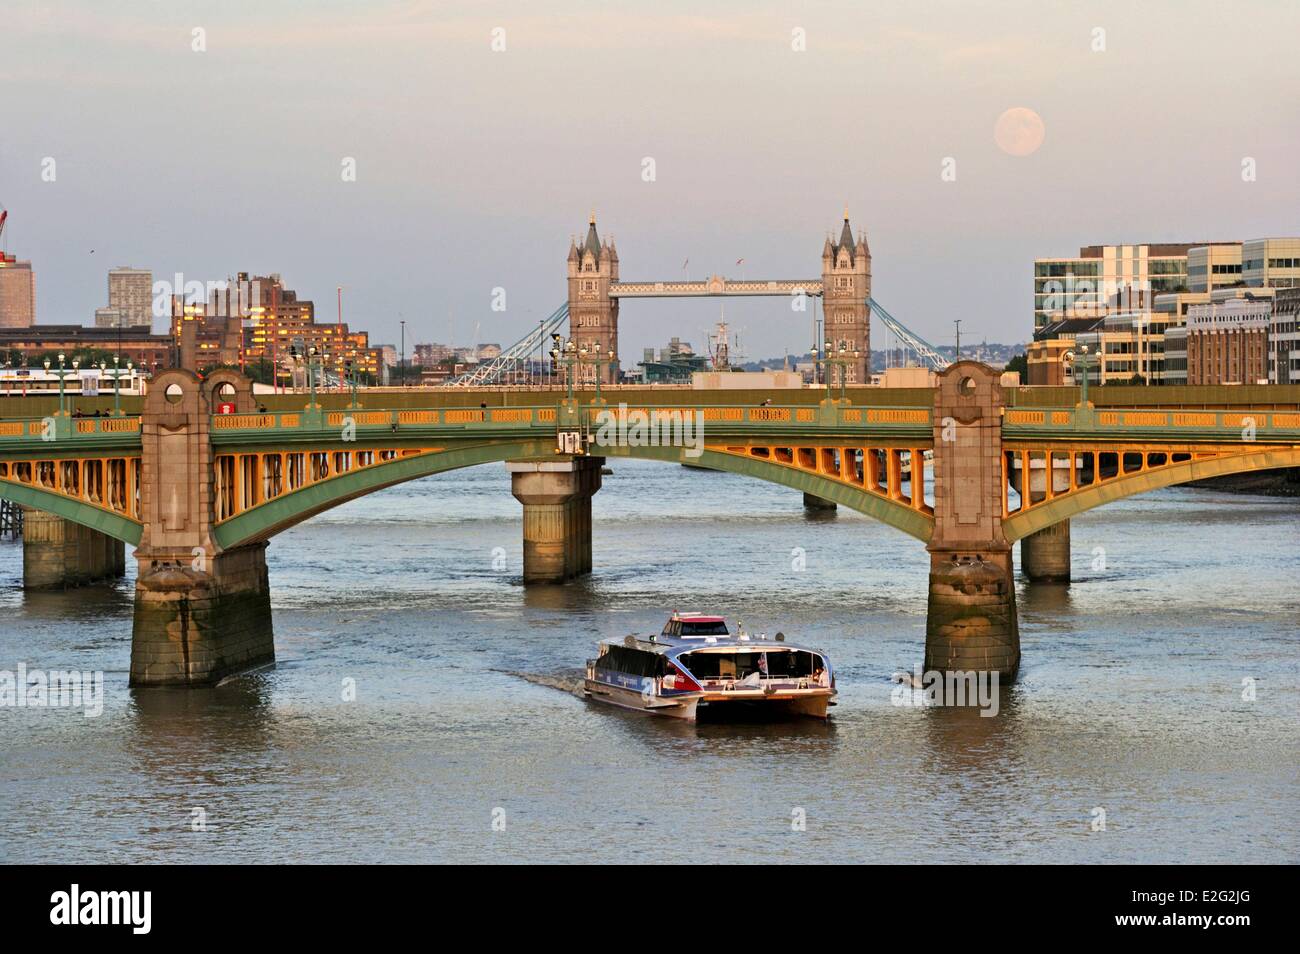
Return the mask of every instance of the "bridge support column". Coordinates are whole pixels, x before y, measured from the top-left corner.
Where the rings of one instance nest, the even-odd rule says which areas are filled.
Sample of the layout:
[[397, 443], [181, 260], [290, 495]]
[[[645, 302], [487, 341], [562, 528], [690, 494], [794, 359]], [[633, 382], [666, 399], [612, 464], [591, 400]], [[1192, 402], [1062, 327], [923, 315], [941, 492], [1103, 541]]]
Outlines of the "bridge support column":
[[69, 521], [47, 512], [26, 507], [24, 517], [23, 548], [24, 588], [32, 590], [68, 588], [121, 577], [125, 571], [125, 550], [122, 542], [89, 527]]
[[1021, 541], [1021, 569], [1027, 579], [1037, 582], [1069, 583], [1071, 578], [1070, 541], [1070, 524], [1068, 518], [1025, 537]]
[[1014, 678], [1019, 666], [1020, 656], [1017, 610], [1010, 550], [998, 552], [931, 552], [924, 669], [943, 671], [997, 671], [1002, 677]]
[[524, 583], [558, 583], [591, 572], [591, 498], [601, 485], [602, 457], [576, 457], [568, 460], [508, 462], [506, 467], [511, 476], [513, 494], [523, 505]]
[[[139, 568], [136, 587], [130, 682], [132, 686], [197, 686], [211, 684], [230, 674], [274, 662], [274, 645], [264, 541], [224, 550], [213, 539], [213, 450], [210, 437], [211, 408], [216, 400], [232, 400], [242, 413], [253, 408], [249, 381], [230, 370], [213, 371], [204, 382], [188, 370], [167, 370], [156, 375], [144, 403], [141, 425], [142, 461], [140, 492], [143, 532], [135, 554]], [[218, 396], [228, 384], [234, 393], [228, 397]]]
[[229, 675], [275, 661], [269, 587], [264, 543], [257, 543], [186, 562], [155, 558], [137, 553], [141, 568], [136, 590], [130, 681], [131, 686], [208, 685]]
[[975, 361], [960, 361], [941, 373], [935, 393], [933, 419], [935, 526], [928, 548], [931, 555], [925, 657], [926, 670], [992, 671], [1011, 679], [1017, 673], [1021, 657], [1011, 549], [1002, 527], [1004, 481], [1001, 425], [1004, 401], [999, 372]]
[[803, 492], [803, 505], [806, 510], [817, 512], [836, 511], [838, 505], [834, 502], [806, 492]]

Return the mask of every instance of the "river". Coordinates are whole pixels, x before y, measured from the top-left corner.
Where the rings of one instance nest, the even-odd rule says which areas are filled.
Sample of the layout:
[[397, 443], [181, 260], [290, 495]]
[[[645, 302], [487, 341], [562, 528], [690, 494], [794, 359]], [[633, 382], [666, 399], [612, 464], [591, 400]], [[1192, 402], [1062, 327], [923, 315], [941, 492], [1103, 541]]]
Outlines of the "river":
[[[0, 542], [0, 668], [104, 670], [104, 712], [93, 719], [69, 709], [0, 708], [0, 860], [79, 862], [497, 861], [1300, 862], [1300, 501], [1174, 488], [1112, 504], [1074, 519], [1072, 586], [1018, 585], [1024, 668], [992, 719], [971, 710], [898, 706], [890, 674], [917, 666], [923, 649], [928, 558], [919, 542], [843, 508], [831, 518], [805, 515], [798, 492], [737, 476], [619, 459], [594, 500], [593, 576], [565, 587], [522, 587], [520, 512], [501, 464], [429, 478], [359, 499], [278, 536], [268, 549], [278, 664], [202, 691], [127, 688], [134, 570], [118, 586], [24, 594], [20, 543]], [[594, 706], [574, 694], [582, 665], [602, 637], [657, 630], [671, 609], [709, 609], [828, 651], [840, 691], [830, 722], [696, 726]]]

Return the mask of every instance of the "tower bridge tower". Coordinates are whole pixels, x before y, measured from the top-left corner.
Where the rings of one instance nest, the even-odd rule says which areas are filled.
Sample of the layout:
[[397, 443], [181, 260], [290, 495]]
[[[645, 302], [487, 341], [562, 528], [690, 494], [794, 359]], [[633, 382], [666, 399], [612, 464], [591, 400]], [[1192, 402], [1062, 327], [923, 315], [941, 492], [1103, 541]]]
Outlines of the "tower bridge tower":
[[613, 241], [601, 242], [597, 232], [594, 211], [591, 216], [585, 242], [580, 246], [572, 241], [568, 256], [568, 296], [570, 335], [578, 347], [606, 354], [613, 350], [615, 360], [606, 364], [584, 364], [580, 366], [580, 382], [593, 383], [598, 372], [603, 384], [613, 383], [619, 376], [618, 351], [618, 323], [619, 301], [610, 295], [610, 285], [619, 279], [619, 260]]
[[[846, 351], [858, 350], [860, 357], [856, 362], [846, 365], [848, 384], [861, 384], [869, 382], [870, 354], [870, 316], [867, 301], [871, 294], [871, 254], [863, 231], [855, 243], [846, 207], [839, 243], [833, 243], [829, 235], [825, 242], [822, 255], [824, 337], [839, 348], [842, 341]], [[818, 342], [819, 350], [825, 342]]]

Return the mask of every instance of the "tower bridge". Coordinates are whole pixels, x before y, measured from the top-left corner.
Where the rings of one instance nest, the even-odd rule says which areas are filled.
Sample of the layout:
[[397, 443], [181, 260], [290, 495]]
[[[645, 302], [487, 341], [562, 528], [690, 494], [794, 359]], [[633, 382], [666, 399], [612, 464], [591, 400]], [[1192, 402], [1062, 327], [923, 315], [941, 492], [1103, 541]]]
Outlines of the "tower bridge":
[[567, 305], [571, 336], [579, 348], [613, 354], [612, 361], [583, 369], [584, 379], [593, 383], [598, 374], [603, 384], [619, 380], [618, 346], [620, 301], [630, 298], [737, 297], [748, 296], [818, 297], [822, 299], [826, 338], [843, 343], [848, 352], [856, 351], [859, 357], [845, 363], [845, 374], [850, 385], [869, 382], [870, 342], [871, 256], [864, 231], [855, 238], [846, 208], [838, 240], [826, 237], [821, 254], [821, 276], [804, 279], [729, 279], [716, 274], [703, 281], [620, 281], [619, 256], [613, 240], [601, 241], [593, 212], [584, 242], [572, 241], [567, 258], [568, 278]]
[[715, 274], [704, 280], [621, 281], [618, 252], [612, 239], [601, 240], [593, 212], [583, 243], [572, 240], [567, 258], [567, 299], [560, 307], [497, 357], [448, 382], [449, 386], [462, 388], [504, 383], [518, 376], [550, 348], [550, 335], [561, 332], [566, 322], [576, 349], [609, 357], [579, 368], [577, 373], [584, 384], [612, 384], [620, 379], [619, 348], [620, 305], [623, 300], [710, 297], [785, 297], [791, 299], [793, 312], [806, 311], [808, 299], [822, 300], [824, 337], [856, 356], [842, 363], [847, 384], [864, 384], [870, 381], [872, 311], [904, 346], [937, 371], [948, 365], [926, 341], [901, 324], [871, 297], [871, 255], [864, 231], [855, 238], [846, 208], [838, 240], [828, 234], [822, 247], [820, 277], [771, 279], [735, 279]]
[[[1011, 549], [1020, 540], [1023, 573], [1031, 579], [1069, 578], [1069, 517], [1133, 494], [1211, 476], [1300, 465], [1300, 387], [1105, 389], [1097, 404], [1078, 402], [1072, 389], [1004, 389], [998, 371], [969, 360], [946, 368], [934, 389], [847, 388], [839, 400], [828, 391], [619, 390], [617, 411], [607, 390], [363, 392], [359, 405], [347, 396], [252, 395], [250, 382], [233, 370], [214, 371], [205, 381], [182, 369], [158, 373], [146, 398], [116, 416], [75, 418], [66, 411], [36, 416], [31, 399], [0, 400], [0, 497], [29, 508], [23, 567], [28, 585], [57, 585], [123, 573], [123, 545], [131, 544], [138, 567], [131, 658], [132, 685], [202, 685], [275, 658], [265, 549], [278, 533], [344, 502], [410, 480], [478, 464], [505, 463], [523, 512], [524, 581], [553, 583], [591, 572], [591, 506], [605, 457], [637, 457], [672, 463], [689, 462], [779, 484], [856, 510], [916, 539], [930, 554], [925, 667], [1015, 673], [1021, 659]], [[700, 429], [698, 445], [601, 438], [609, 414], [670, 435], [686, 414]]]

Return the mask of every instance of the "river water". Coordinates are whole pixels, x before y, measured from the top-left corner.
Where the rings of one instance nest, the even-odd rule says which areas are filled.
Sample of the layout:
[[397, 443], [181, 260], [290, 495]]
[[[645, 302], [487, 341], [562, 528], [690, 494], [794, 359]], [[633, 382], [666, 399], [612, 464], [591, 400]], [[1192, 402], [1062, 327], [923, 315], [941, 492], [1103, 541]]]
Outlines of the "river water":
[[[120, 585], [41, 595], [21, 591], [21, 543], [0, 543], [0, 668], [105, 670], [104, 712], [94, 719], [68, 709], [0, 709], [0, 860], [74, 862], [493, 861], [1300, 862], [1300, 588], [1300, 502], [1176, 488], [1112, 504], [1073, 520], [1074, 582], [1070, 587], [1018, 584], [1024, 668], [993, 719], [965, 710], [897, 705], [891, 674], [921, 661], [928, 561], [917, 541], [842, 508], [831, 518], [805, 516], [797, 492], [740, 477], [648, 462], [615, 461], [594, 501], [594, 576], [566, 587], [522, 587], [520, 511], [502, 464], [429, 478], [357, 500], [276, 537], [269, 551], [278, 665], [208, 690], [128, 690], [133, 572]], [[598, 638], [658, 630], [672, 609], [712, 609], [829, 652], [841, 691], [831, 722], [694, 726], [585, 703], [572, 690]]]

